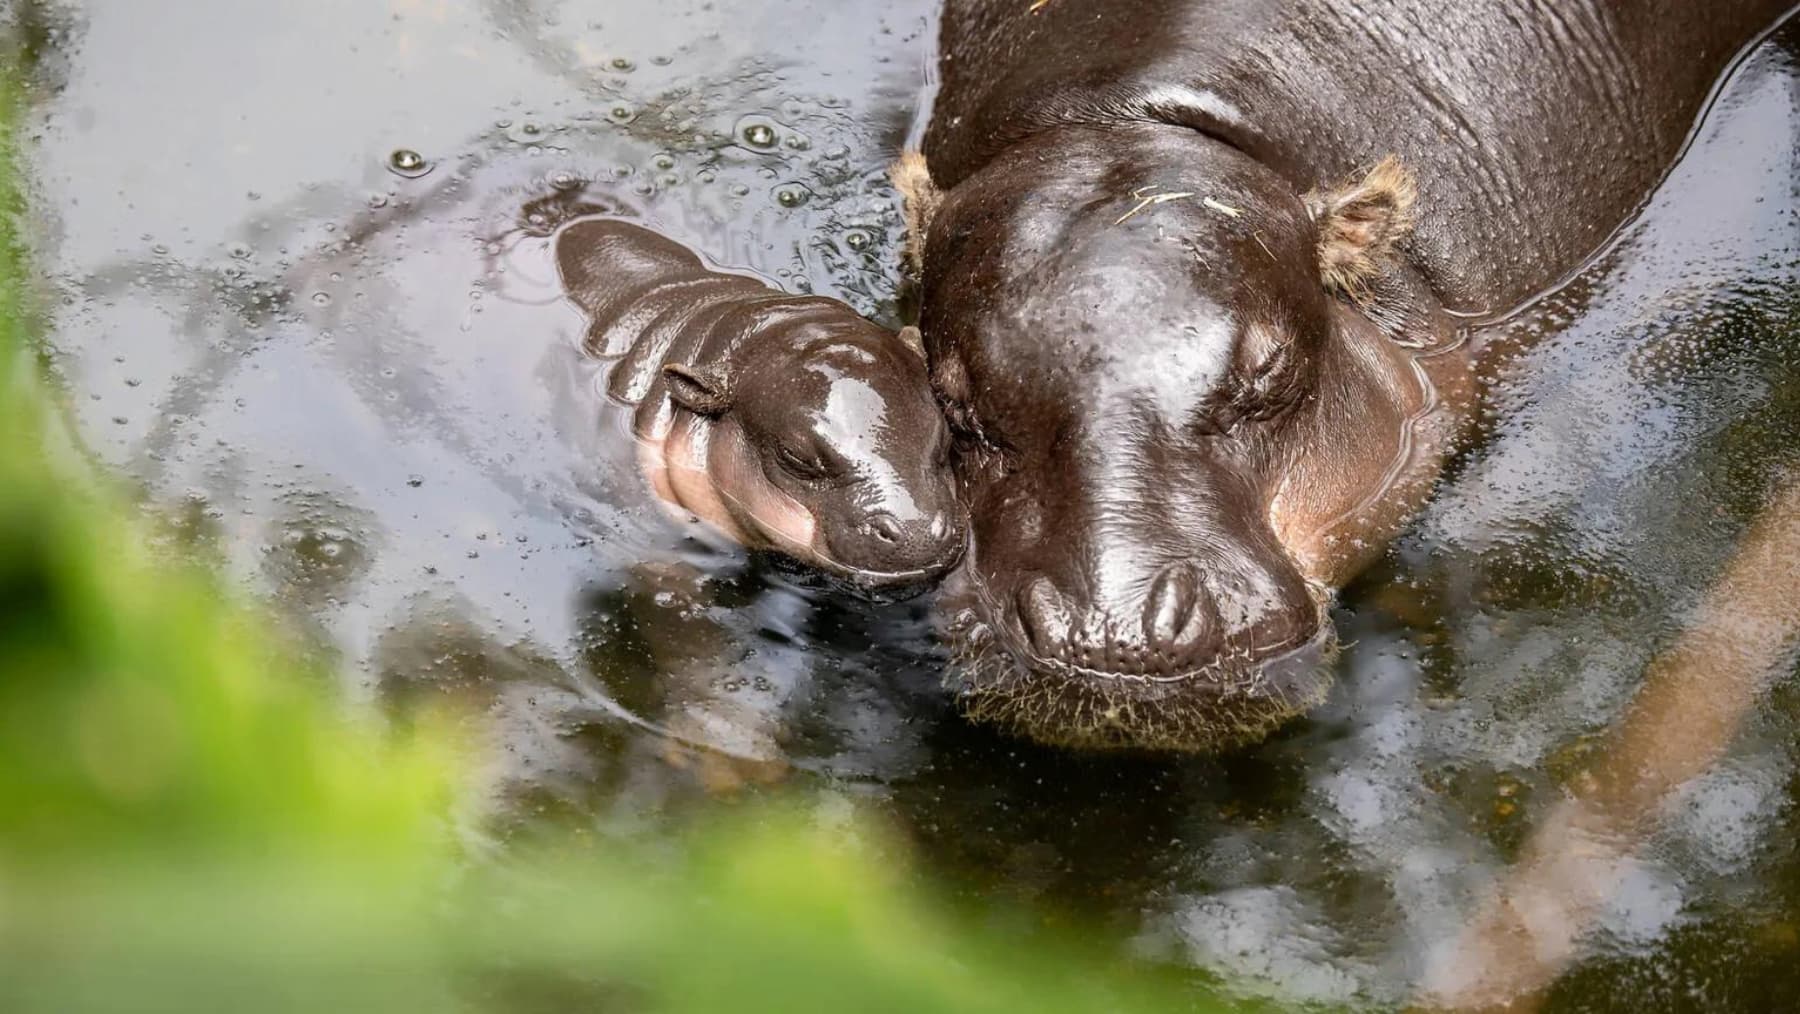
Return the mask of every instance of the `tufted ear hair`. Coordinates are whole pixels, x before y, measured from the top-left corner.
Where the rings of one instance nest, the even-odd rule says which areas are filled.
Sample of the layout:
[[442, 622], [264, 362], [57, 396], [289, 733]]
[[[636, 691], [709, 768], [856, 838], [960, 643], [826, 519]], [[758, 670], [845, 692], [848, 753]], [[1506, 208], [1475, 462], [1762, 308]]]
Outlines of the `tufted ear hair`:
[[1327, 288], [1361, 301], [1366, 297], [1369, 283], [1381, 273], [1382, 266], [1413, 228], [1417, 189], [1414, 177], [1396, 156], [1387, 156], [1360, 180], [1335, 189], [1310, 191], [1303, 200], [1318, 229], [1318, 254], [1322, 279]]
[[662, 373], [669, 385], [672, 397], [676, 404], [699, 415], [713, 417], [721, 415], [731, 407], [729, 374], [724, 365], [720, 363], [693, 366], [671, 362], [663, 367]]
[[921, 331], [916, 326], [908, 325], [901, 328], [897, 334], [900, 344], [915, 355], [922, 361], [926, 361], [926, 354], [923, 344]]
[[943, 200], [943, 195], [932, 180], [926, 159], [920, 151], [906, 151], [891, 168], [889, 176], [902, 198], [906, 233], [903, 255], [906, 267], [916, 278], [922, 270], [923, 257], [930, 224]]

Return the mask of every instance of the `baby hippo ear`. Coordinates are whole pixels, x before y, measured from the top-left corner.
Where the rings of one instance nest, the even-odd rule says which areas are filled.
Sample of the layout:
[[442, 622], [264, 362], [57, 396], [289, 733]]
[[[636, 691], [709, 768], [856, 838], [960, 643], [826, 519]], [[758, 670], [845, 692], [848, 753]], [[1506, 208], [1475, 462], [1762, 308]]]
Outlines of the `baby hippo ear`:
[[673, 400], [680, 406], [699, 415], [718, 416], [727, 411], [731, 404], [729, 376], [724, 365], [719, 363], [692, 366], [674, 363], [664, 365], [662, 372], [669, 385]]
[[1417, 190], [1414, 178], [1396, 156], [1389, 156], [1376, 165], [1361, 181], [1333, 190], [1316, 190], [1307, 194], [1304, 202], [1319, 231], [1318, 247], [1321, 275], [1327, 288], [1360, 299], [1365, 295], [1367, 283], [1380, 274], [1382, 264], [1412, 229]]
[[900, 329], [897, 335], [900, 344], [924, 361], [926, 357], [921, 331], [915, 326], [908, 325]]

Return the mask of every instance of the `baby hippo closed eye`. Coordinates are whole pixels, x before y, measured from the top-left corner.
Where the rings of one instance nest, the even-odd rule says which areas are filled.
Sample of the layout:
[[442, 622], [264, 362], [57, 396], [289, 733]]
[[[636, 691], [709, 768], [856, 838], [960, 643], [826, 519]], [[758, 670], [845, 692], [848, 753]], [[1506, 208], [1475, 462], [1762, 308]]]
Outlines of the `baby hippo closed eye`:
[[947, 462], [949, 434], [930, 390], [917, 330], [883, 331], [835, 300], [778, 292], [749, 277], [709, 270], [687, 249], [649, 230], [617, 219], [591, 218], [570, 223], [557, 236], [555, 253], [564, 289], [591, 321], [585, 344], [589, 354], [616, 361], [607, 380], [610, 396], [635, 407], [633, 422], [642, 468], [658, 495], [751, 548], [773, 550], [864, 585], [906, 584], [938, 577], [960, 559], [966, 526]]

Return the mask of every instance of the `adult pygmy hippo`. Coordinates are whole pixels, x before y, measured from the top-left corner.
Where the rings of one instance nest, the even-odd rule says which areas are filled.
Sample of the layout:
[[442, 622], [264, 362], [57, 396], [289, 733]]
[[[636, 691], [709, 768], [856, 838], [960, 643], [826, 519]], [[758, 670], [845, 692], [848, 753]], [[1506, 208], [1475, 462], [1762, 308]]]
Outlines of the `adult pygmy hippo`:
[[654, 232], [617, 219], [592, 218], [572, 222], [557, 235], [555, 254], [565, 292], [589, 315], [588, 353], [617, 360], [607, 381], [611, 397], [636, 406], [633, 422], [642, 467], [660, 498], [702, 519], [750, 548], [775, 550], [865, 586], [908, 584], [935, 578], [961, 558], [966, 526], [947, 466], [949, 434], [929, 388], [916, 330], [884, 332], [833, 299], [787, 295], [745, 276], [708, 270], [693, 253]]
[[1394, 533], [1426, 495], [1474, 400], [1468, 332], [1577, 270], [1638, 207], [1678, 154], [1710, 91], [1736, 55], [1787, 11], [1792, 0], [1268, 0], [1254, 3], [1177, 0], [947, 0], [941, 30], [941, 83], [922, 155], [901, 165], [921, 265], [922, 326], [934, 383], [958, 438], [952, 461], [974, 521], [969, 559], [945, 588], [949, 631], [961, 664], [953, 678], [968, 711], [1048, 743], [1197, 750], [1258, 738], [1323, 696], [1333, 638], [1325, 609], [1335, 590]]

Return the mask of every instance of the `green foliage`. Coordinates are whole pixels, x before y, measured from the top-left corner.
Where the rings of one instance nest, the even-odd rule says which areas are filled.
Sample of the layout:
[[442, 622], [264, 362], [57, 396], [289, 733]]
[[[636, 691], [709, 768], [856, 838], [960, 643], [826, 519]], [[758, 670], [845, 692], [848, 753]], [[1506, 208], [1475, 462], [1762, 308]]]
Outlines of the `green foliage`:
[[8, 79], [0, 85], [0, 543], [0, 1011], [21, 1012], [252, 1010], [829, 1010], [956, 1011], [1208, 1008], [1214, 1003], [1190, 991], [1104, 972], [1079, 950], [1037, 943], [1026, 949], [977, 930], [921, 898], [897, 872], [895, 850], [865, 830], [820, 824], [797, 809], [753, 810], [683, 840], [607, 846], [577, 838], [482, 862], [467, 857], [449, 830], [461, 757], [475, 749], [428, 720], [402, 736], [353, 720], [321, 693], [330, 681], [284, 656], [255, 617], [227, 603], [202, 565], [173, 562], [146, 549], [145, 528], [62, 449], [70, 441], [37, 382], [12, 128], [19, 89]]

